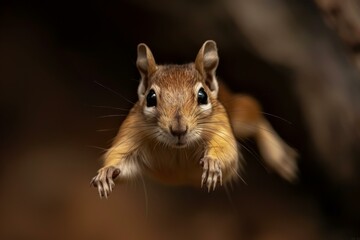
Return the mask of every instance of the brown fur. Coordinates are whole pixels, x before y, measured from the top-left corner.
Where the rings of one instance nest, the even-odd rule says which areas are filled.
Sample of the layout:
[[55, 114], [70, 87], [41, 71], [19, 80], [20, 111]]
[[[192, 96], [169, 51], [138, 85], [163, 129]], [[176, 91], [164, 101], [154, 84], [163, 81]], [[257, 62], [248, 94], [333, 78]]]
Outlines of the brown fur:
[[[211, 41], [207, 41], [200, 50], [194, 64], [178, 65], [157, 65], [151, 52], [145, 44], [139, 44], [137, 65], [142, 77], [138, 91], [139, 99], [121, 126], [118, 134], [113, 144], [104, 157], [104, 166], [93, 179], [92, 184], [98, 188], [100, 196], [108, 196], [114, 185], [113, 180], [119, 175], [118, 179], [125, 180], [144, 174], [165, 184], [200, 186], [200, 183], [206, 185], [209, 190], [217, 185], [239, 178], [239, 172], [242, 167], [242, 160], [235, 138], [255, 137], [265, 161], [284, 178], [291, 180], [296, 176], [296, 165], [294, 151], [283, 142], [263, 116], [259, 105], [256, 100], [249, 96], [233, 94], [221, 83], [219, 89], [215, 74], [218, 62], [217, 51], [215, 43]], [[153, 107], [146, 107], [146, 95], [151, 89], [156, 92], [157, 106]], [[197, 96], [199, 87], [203, 87], [208, 96], [208, 104], [198, 104]], [[171, 134], [171, 129], [181, 129], [187, 132], [180, 137]], [[182, 148], [176, 146], [183, 143]]]

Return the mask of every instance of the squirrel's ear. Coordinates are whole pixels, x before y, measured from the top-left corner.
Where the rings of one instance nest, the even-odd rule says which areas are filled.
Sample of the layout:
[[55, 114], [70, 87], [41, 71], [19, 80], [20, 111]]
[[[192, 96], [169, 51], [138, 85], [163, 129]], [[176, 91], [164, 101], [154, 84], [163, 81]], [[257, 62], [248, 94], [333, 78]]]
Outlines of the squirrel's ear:
[[214, 97], [217, 97], [218, 89], [218, 83], [216, 77], [216, 71], [218, 64], [219, 60], [218, 56], [217, 47], [215, 41], [211, 40], [209, 40], [204, 43], [199, 51], [195, 61], [195, 66], [196, 68], [205, 78], [206, 83], [210, 89]]
[[137, 48], [137, 59], [136, 64], [139, 71], [141, 75], [141, 80], [140, 84], [138, 88], [138, 94], [140, 95], [144, 95], [147, 87], [148, 81], [149, 76], [154, 72], [156, 71], [157, 67], [155, 60], [151, 51], [147, 45], [143, 43], [140, 43]]

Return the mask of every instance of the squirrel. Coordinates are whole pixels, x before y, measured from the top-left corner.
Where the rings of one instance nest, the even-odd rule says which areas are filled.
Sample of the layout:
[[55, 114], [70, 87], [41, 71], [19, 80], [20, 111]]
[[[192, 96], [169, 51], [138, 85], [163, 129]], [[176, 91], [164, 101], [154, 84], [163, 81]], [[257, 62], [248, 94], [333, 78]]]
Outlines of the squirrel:
[[181, 65], [158, 65], [149, 47], [145, 43], [138, 44], [136, 65], [141, 76], [140, 84], [137, 91], [138, 99], [123, 122], [111, 146], [104, 155], [104, 166], [100, 168], [90, 184], [98, 189], [100, 197], [108, 197], [115, 185], [115, 181], [125, 181], [144, 174], [165, 184], [180, 185], [205, 186], [208, 191], [239, 178], [239, 172], [243, 169], [244, 161], [236, 140], [251, 137], [255, 139], [265, 163], [282, 177], [290, 181], [296, 179], [297, 173], [297, 153], [282, 140], [262, 114], [260, 105], [254, 98], [247, 95], [234, 94], [223, 84], [217, 80], [216, 71], [219, 60], [216, 42], [209, 40], [203, 44], [196, 57], [195, 62]]

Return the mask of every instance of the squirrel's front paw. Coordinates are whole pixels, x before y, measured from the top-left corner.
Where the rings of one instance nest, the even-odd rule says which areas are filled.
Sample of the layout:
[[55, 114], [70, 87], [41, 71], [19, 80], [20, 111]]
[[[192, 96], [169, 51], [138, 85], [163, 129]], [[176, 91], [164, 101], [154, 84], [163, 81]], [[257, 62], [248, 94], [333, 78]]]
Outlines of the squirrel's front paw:
[[120, 169], [114, 166], [109, 166], [100, 169], [95, 177], [91, 180], [90, 185], [91, 185], [97, 188], [101, 199], [103, 197], [107, 198], [115, 185], [114, 180], [117, 178], [120, 173]]
[[200, 164], [203, 166], [203, 170], [201, 183], [201, 187], [203, 187], [205, 183], [207, 187], [209, 192], [210, 192], [211, 188], [211, 186], [214, 191], [219, 180], [221, 186], [222, 184], [222, 172], [219, 161], [210, 157], [205, 157], [200, 160]]

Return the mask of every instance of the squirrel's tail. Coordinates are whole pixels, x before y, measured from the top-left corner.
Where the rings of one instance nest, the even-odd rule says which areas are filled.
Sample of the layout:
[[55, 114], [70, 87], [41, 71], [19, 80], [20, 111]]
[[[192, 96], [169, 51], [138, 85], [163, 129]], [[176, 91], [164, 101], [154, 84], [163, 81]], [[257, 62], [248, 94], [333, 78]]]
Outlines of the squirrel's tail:
[[219, 84], [219, 100], [224, 106], [228, 114], [230, 122], [235, 136], [238, 140], [250, 137], [255, 139], [264, 162], [286, 180], [293, 181], [297, 179], [297, 152], [283, 141], [263, 115], [260, 104], [253, 97], [246, 95], [232, 93], [221, 81]]

